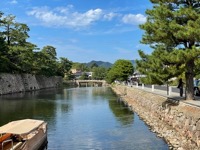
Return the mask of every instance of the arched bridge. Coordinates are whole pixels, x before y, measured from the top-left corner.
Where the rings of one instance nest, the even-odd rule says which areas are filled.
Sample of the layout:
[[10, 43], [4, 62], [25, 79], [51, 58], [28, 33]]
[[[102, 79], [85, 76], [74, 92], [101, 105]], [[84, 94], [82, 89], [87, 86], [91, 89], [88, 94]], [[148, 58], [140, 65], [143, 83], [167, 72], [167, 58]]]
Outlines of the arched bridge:
[[85, 87], [90, 86], [105, 86], [106, 85], [106, 81], [104, 80], [76, 80], [76, 84], [79, 86], [87, 86]]

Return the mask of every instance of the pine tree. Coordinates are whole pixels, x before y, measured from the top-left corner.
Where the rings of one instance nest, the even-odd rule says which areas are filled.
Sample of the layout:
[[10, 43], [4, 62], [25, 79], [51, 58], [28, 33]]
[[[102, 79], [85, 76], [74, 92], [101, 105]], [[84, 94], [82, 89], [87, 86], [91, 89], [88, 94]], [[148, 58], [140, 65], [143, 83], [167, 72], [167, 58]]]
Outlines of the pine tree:
[[140, 51], [139, 52], [142, 59], [137, 62], [138, 68], [142, 73], [146, 73], [148, 81], [155, 83], [161, 83], [165, 82], [172, 77], [177, 77], [182, 74], [186, 75], [185, 76], [186, 84], [186, 99], [194, 99], [193, 88], [193, 79], [195, 75], [196, 66], [199, 61], [200, 51], [199, 46], [200, 48], [200, 0], [149, 0], [153, 3], [153, 8], [146, 10], [147, 18], [147, 22], [140, 26], [141, 29], [146, 30], [142, 38], [141, 42], [145, 44], [149, 44], [155, 50], [151, 55], [147, 55]]

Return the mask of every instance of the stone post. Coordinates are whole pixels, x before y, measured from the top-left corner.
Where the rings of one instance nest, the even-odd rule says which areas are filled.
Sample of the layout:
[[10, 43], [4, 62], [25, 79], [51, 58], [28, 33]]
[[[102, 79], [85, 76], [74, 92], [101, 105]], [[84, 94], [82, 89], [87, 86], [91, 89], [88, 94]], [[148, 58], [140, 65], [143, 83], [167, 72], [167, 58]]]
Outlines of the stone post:
[[142, 84], [142, 89], [144, 89], [144, 84]]
[[169, 95], [171, 95], [172, 91], [172, 87], [170, 85], [169, 87]]
[[138, 89], [138, 83], [136, 81], [136, 86]]
[[152, 85], [152, 92], [154, 92], [154, 85]]

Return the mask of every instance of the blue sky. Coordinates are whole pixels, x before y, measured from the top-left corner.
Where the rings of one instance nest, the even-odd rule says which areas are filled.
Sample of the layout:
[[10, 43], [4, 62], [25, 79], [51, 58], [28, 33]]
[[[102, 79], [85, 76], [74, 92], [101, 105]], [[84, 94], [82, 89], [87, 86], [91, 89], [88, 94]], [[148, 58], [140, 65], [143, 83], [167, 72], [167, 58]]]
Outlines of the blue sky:
[[74, 62], [82, 62], [80, 63], [88, 62], [92, 60], [114, 62], [119, 59], [129, 59], [127, 60], [139, 59], [138, 50], [141, 49], [147, 53], [150, 53], [150, 48], [146, 45], [142, 45], [140, 42], [143, 32], [138, 26], [146, 21], [145, 9], [151, 8], [150, 0], [47, 0], [1, 0], [0, 5], [0, 10], [6, 15], [11, 14], [16, 16], [17, 22], [26, 23], [30, 29], [29, 35], [30, 35], [29, 41], [35, 44], [40, 48], [47, 45], [55, 46], [57, 53], [57, 57], [65, 57]]

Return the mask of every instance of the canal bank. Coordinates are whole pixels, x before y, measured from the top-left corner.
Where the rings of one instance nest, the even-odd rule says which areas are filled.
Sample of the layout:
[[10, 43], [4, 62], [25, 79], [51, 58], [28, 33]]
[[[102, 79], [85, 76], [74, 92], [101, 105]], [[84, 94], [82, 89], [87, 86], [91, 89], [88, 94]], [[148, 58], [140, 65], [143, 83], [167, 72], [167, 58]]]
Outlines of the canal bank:
[[11, 74], [4, 73], [0, 74], [0, 95], [7, 94], [17, 93], [21, 92], [32, 91], [49, 88], [56, 87], [62, 85], [62, 77], [56, 76], [48, 77], [41, 75], [23, 74]]
[[164, 138], [172, 149], [185, 150], [200, 150], [200, 108], [175, 101], [169, 100], [167, 97], [159, 95], [139, 89], [131, 87], [117, 85], [111, 87], [121, 98], [128, 106], [142, 118], [150, 127], [152, 131], [157, 133], [157, 135]]
[[118, 99], [117, 95], [108, 87], [89, 87], [69, 88], [66, 87], [62, 88], [53, 88], [45, 90], [38, 90], [38, 91], [15, 94], [4, 95], [0, 96], [0, 127], [10, 121], [28, 118], [43, 120], [48, 123], [48, 141], [47, 150], [91, 150], [93, 149], [98, 150], [169, 150], [168, 146], [162, 138], [158, 138], [155, 133], [153, 133], [148, 129], [149, 127], [140, 119], [136, 113], [130, 111], [121, 102], [117, 101]]

